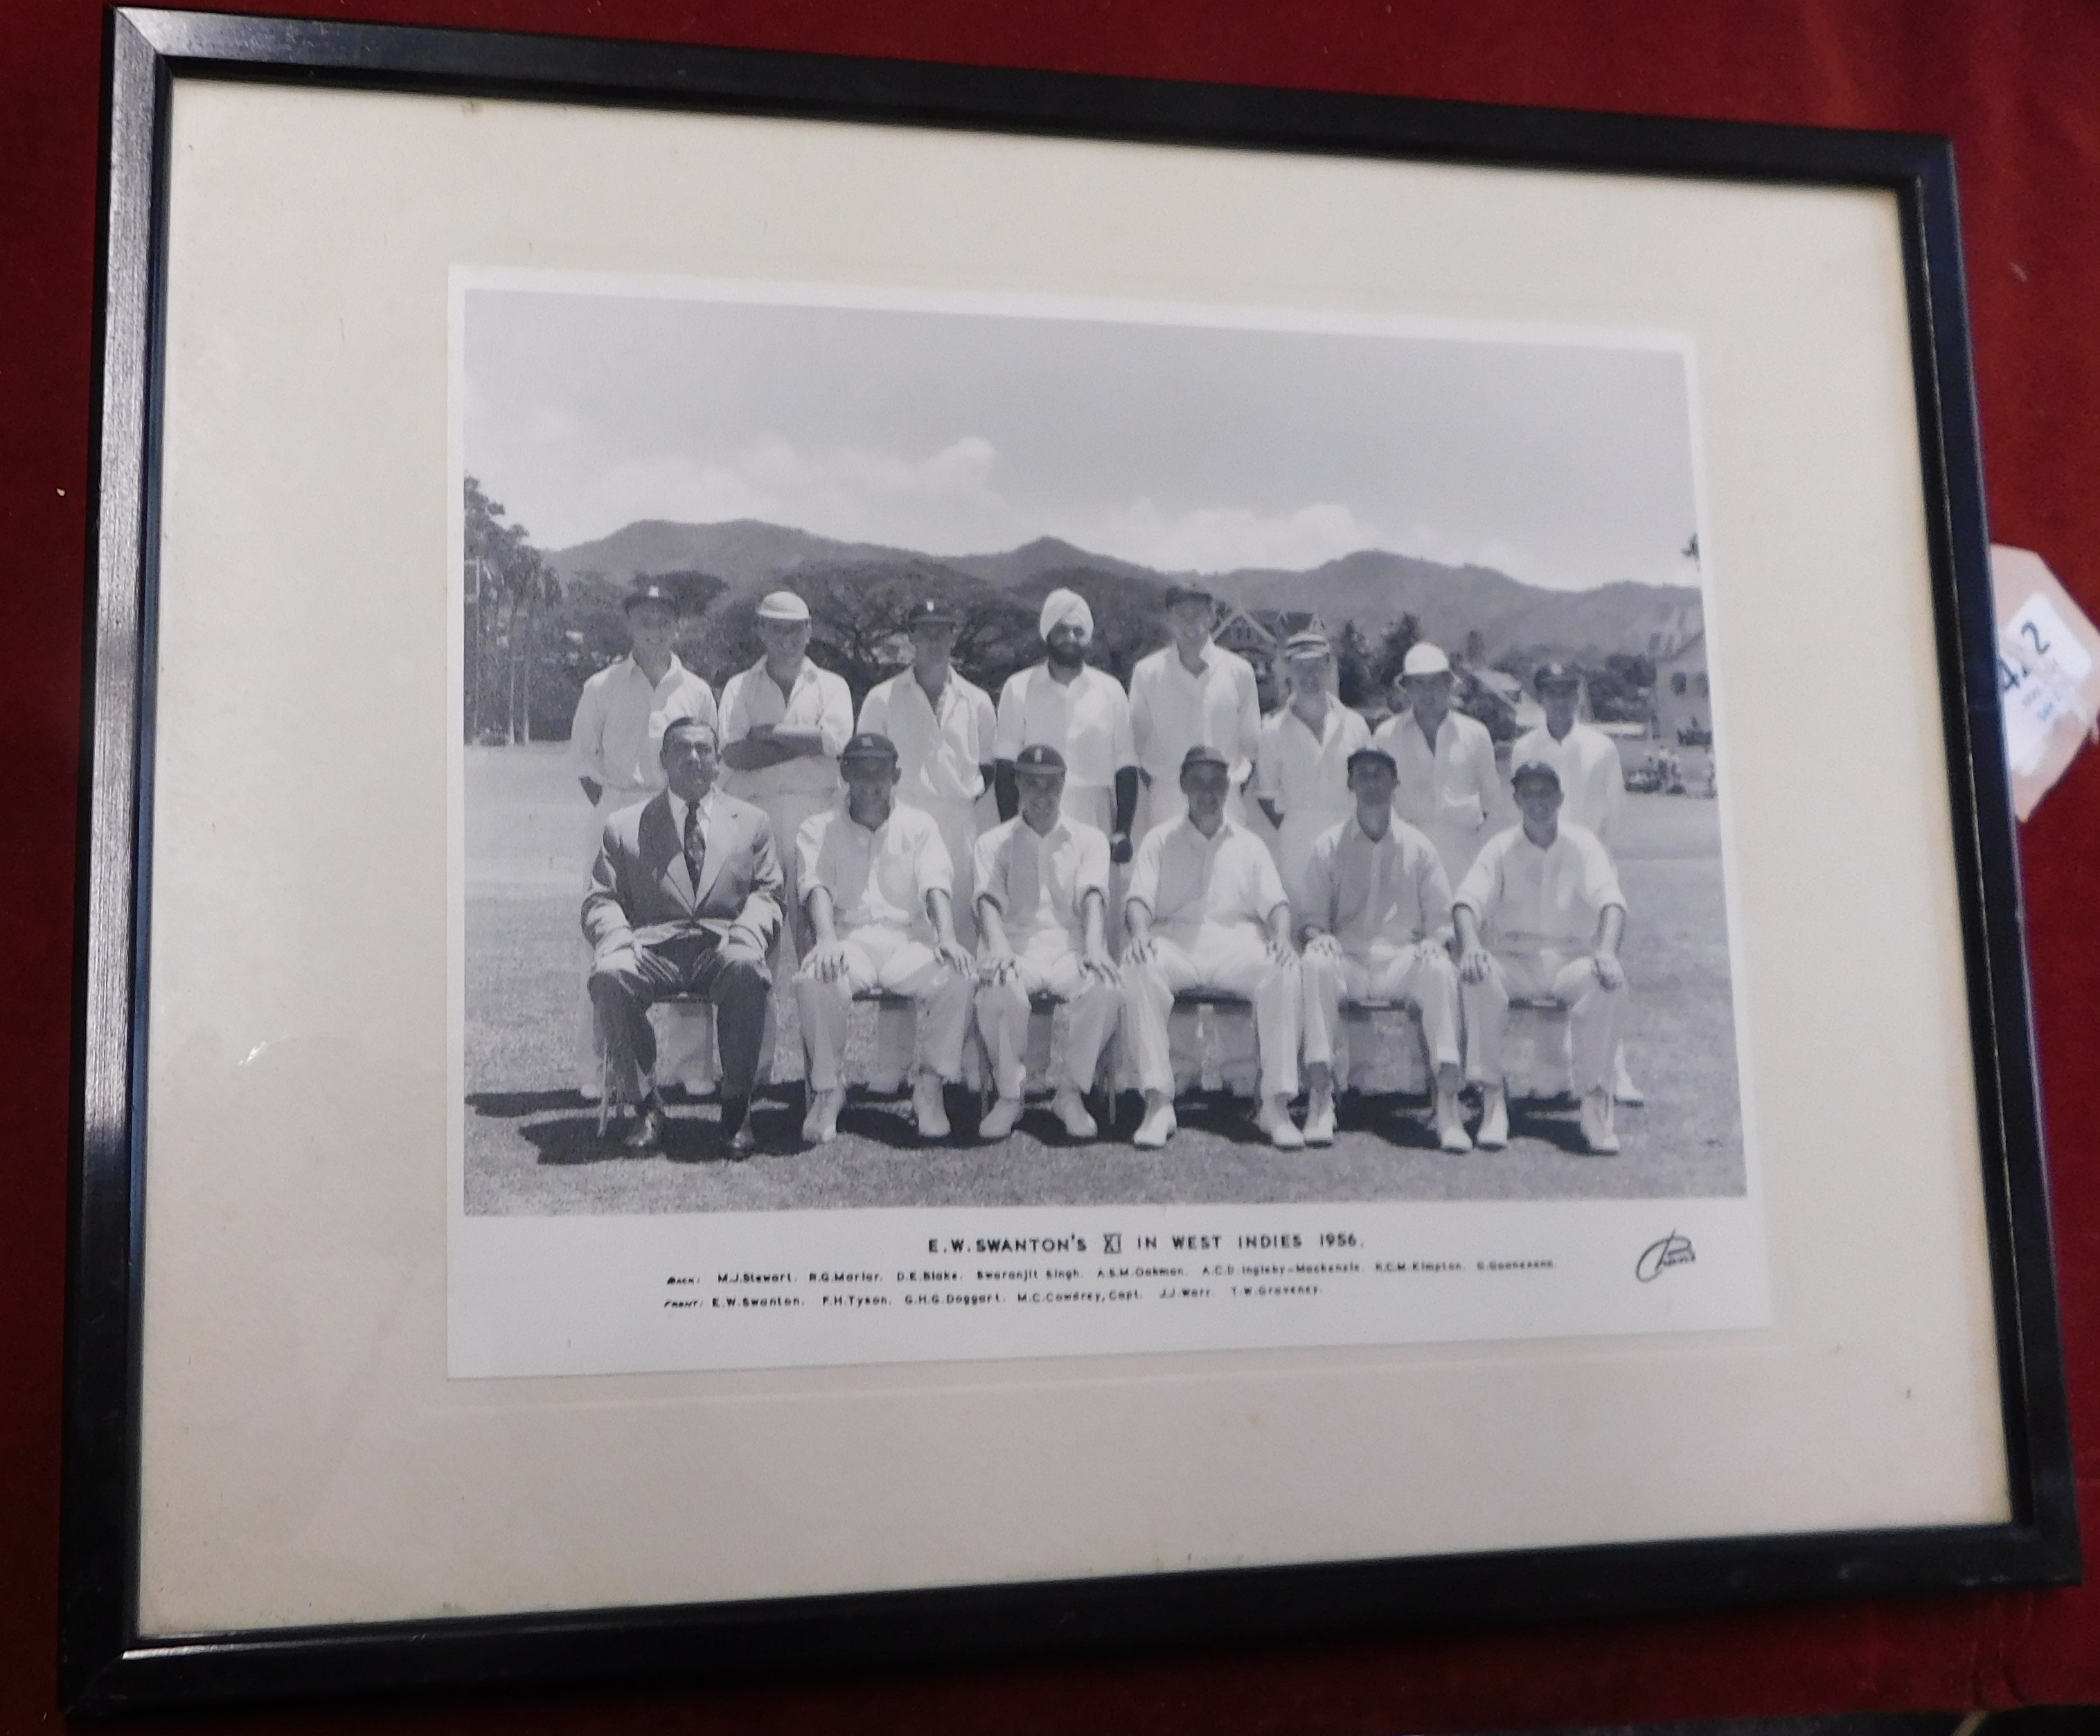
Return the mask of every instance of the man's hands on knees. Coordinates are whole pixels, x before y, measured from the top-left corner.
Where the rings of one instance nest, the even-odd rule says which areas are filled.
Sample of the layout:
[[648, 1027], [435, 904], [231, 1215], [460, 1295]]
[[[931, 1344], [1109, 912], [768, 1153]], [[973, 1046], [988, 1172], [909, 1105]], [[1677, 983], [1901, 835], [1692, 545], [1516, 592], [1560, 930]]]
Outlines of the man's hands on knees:
[[593, 957], [593, 974], [633, 975], [639, 970], [638, 958], [630, 938], [619, 941], [597, 952]]
[[1306, 944], [1304, 956], [1308, 961], [1339, 963], [1343, 954], [1338, 939], [1330, 932], [1321, 932], [1310, 936]]
[[1477, 984], [1485, 980], [1489, 973], [1490, 965], [1489, 955], [1484, 947], [1476, 945], [1466, 948], [1461, 952], [1458, 961], [1458, 972], [1462, 980], [1469, 984]]
[[1607, 991], [1617, 991], [1623, 986], [1625, 980], [1624, 969], [1616, 954], [1600, 951], [1593, 958], [1593, 965], [1600, 985]]
[[844, 979], [848, 971], [847, 950], [843, 941], [821, 941], [811, 950], [805, 967], [809, 975], [819, 981], [827, 983]]

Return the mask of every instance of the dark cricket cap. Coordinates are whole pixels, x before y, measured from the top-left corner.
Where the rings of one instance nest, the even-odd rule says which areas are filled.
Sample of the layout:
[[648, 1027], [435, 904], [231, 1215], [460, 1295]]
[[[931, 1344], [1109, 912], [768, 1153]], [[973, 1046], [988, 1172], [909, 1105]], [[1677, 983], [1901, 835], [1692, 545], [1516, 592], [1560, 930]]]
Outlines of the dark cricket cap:
[[1163, 607], [1170, 610], [1183, 602], [1199, 602], [1214, 606], [1215, 599], [1211, 593], [1200, 586], [1186, 584], [1176, 584], [1169, 587], [1165, 594]]
[[622, 606], [624, 610], [630, 611], [640, 606], [648, 603], [659, 603], [677, 613], [679, 607], [677, 599], [660, 585], [653, 583], [638, 586], [624, 599]]
[[1346, 760], [1346, 773], [1352, 776], [1360, 763], [1374, 763], [1383, 766], [1388, 771], [1396, 774], [1396, 763], [1392, 755], [1380, 747], [1367, 747], [1354, 750]]
[[951, 604], [938, 598], [928, 597], [912, 607], [907, 622], [907, 628], [918, 627], [923, 624], [960, 627], [962, 619], [960, 611]]
[[1331, 644], [1325, 633], [1320, 630], [1308, 628], [1291, 634], [1286, 641], [1284, 653], [1286, 660], [1305, 660], [1326, 657], [1331, 654]]
[[865, 732], [854, 734], [845, 745], [840, 756], [841, 762], [854, 760], [885, 760], [893, 763], [898, 759], [898, 751], [890, 738], [878, 733]]
[[1198, 766], [1214, 765], [1229, 770], [1229, 762], [1221, 751], [1214, 746], [1199, 743], [1190, 747], [1185, 755], [1180, 769], [1182, 773]]
[[1066, 770], [1066, 762], [1060, 751], [1047, 744], [1035, 743], [1024, 747], [1017, 756], [1013, 764], [1017, 773], [1030, 773], [1063, 775]]
[[1526, 778], [1541, 778], [1551, 782], [1557, 789], [1560, 785], [1560, 779], [1556, 768], [1549, 761], [1534, 757], [1525, 760], [1514, 768], [1511, 775], [1512, 786]]
[[1579, 687], [1582, 679], [1578, 672], [1566, 663], [1555, 659], [1541, 665], [1535, 672], [1533, 682], [1535, 690], [1542, 691], [1548, 688], [1565, 688]]

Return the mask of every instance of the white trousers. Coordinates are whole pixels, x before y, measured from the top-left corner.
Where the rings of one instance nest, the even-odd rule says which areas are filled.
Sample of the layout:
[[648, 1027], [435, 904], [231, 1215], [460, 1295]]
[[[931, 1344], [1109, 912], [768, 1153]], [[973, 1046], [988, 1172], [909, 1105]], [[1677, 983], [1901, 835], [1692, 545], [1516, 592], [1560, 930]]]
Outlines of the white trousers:
[[1260, 1091], [1264, 1099], [1297, 1095], [1303, 990], [1297, 962], [1281, 967], [1270, 957], [1263, 934], [1249, 926], [1229, 930], [1207, 929], [1193, 950], [1156, 935], [1154, 956], [1147, 964], [1124, 969], [1127, 1034], [1140, 1090], [1171, 1095], [1176, 1086], [1168, 1027], [1176, 994], [1206, 989], [1243, 997], [1253, 1002], [1260, 1065]]
[[[977, 809], [974, 801], [925, 802], [923, 809], [935, 820], [950, 858], [953, 873], [952, 910], [955, 936], [966, 949], [974, 952], [979, 938], [974, 897], [974, 845], [979, 831]], [[874, 1055], [870, 1068], [871, 1079], [884, 1085], [902, 1078], [911, 1061], [916, 1018], [910, 1010], [883, 1008], [877, 1013]]]
[[1069, 1008], [1062, 1080], [1083, 1092], [1092, 1089], [1101, 1055], [1124, 1002], [1122, 989], [1086, 974], [1071, 937], [1062, 929], [1050, 929], [1015, 938], [1017, 972], [1013, 978], [997, 985], [981, 982], [975, 995], [979, 1029], [991, 1053], [999, 1095], [1020, 1099], [1025, 1088], [1031, 994], [1040, 993], [1053, 996]]
[[1417, 1008], [1433, 1068], [1456, 1067], [1461, 1063], [1459, 980], [1449, 955], [1440, 945], [1377, 941], [1363, 954], [1346, 953], [1338, 960], [1308, 954], [1301, 959], [1305, 1027], [1305, 1062], [1332, 1067], [1343, 1026], [1341, 1004], [1343, 1000], [1385, 999], [1407, 1001]]
[[1625, 990], [1605, 991], [1596, 974], [1594, 958], [1590, 954], [1552, 952], [1501, 952], [1490, 954], [1489, 972], [1480, 984], [1460, 983], [1460, 996], [1466, 1026], [1466, 1075], [1472, 1082], [1500, 1084], [1503, 1078], [1502, 1043], [1511, 999], [1552, 998], [1570, 1008], [1570, 1036], [1575, 1089], [1581, 1095], [1610, 1086]]
[[[704, 1002], [652, 1008], [650, 1017], [660, 1027], [657, 1077], [676, 1081], [696, 1094], [712, 1089], [717, 1082], [712, 1007]], [[596, 953], [589, 940], [579, 935], [583, 964], [578, 976], [582, 994], [574, 1034], [578, 1090], [588, 1099], [594, 1100], [600, 1095], [606, 1046], [587, 984]], [[605, 822], [614, 813], [649, 800], [655, 791], [603, 789], [588, 819], [578, 908], [601, 846]]]
[[910, 996], [926, 1016], [918, 1036], [917, 1058], [924, 1067], [949, 1082], [961, 1079], [974, 978], [951, 969], [929, 946], [898, 929], [871, 924], [843, 933], [848, 969], [833, 981], [820, 981], [805, 967], [793, 980], [811, 1091], [834, 1091], [844, 1083], [842, 1064], [853, 995], [877, 990]]

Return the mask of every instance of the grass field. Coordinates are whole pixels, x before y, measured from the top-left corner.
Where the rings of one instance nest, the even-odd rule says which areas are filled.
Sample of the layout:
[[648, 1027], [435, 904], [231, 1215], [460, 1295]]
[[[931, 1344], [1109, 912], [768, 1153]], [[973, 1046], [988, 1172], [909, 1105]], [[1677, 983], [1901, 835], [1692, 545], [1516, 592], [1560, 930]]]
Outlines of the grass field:
[[[571, 1042], [582, 955], [578, 925], [585, 809], [558, 746], [467, 750], [465, 1206], [470, 1212], [536, 1214], [774, 1209], [828, 1206], [1688, 1196], [1740, 1193], [1745, 1182], [1716, 804], [1688, 798], [1634, 795], [1617, 855], [1630, 914], [1622, 952], [1630, 984], [1626, 1042], [1648, 1104], [1617, 1112], [1622, 1153], [1601, 1159], [1583, 1151], [1572, 1105], [1515, 1110], [1509, 1148], [1454, 1158], [1435, 1149], [1419, 1101], [1369, 1099], [1344, 1108], [1340, 1136], [1331, 1149], [1277, 1153], [1254, 1130], [1250, 1104], [1200, 1095], [1182, 1100], [1180, 1132], [1162, 1152], [1140, 1152], [1127, 1143], [1139, 1113], [1134, 1094], [1121, 1099], [1114, 1136], [1074, 1146], [1042, 1106], [997, 1146], [973, 1142], [976, 1110], [961, 1091], [950, 1093], [955, 1140], [921, 1148], [904, 1098], [851, 1101], [833, 1145], [800, 1148], [801, 1084], [772, 1086], [753, 1113], [764, 1150], [737, 1165], [720, 1159], [712, 1104], [683, 1105], [674, 1092], [666, 1152], [637, 1159], [606, 1150], [595, 1138], [595, 1113], [574, 1092]], [[792, 1005], [783, 1009], [780, 1072], [800, 1073]], [[856, 1011], [856, 1047], [867, 1044], [872, 1013]]]

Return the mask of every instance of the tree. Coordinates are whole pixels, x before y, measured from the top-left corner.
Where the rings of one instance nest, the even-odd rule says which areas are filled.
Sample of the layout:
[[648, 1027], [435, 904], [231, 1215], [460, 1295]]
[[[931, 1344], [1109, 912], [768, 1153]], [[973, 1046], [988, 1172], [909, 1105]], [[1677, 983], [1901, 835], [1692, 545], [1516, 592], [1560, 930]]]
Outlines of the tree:
[[1419, 639], [1418, 619], [1412, 613], [1404, 613], [1387, 627], [1379, 641], [1371, 662], [1378, 681], [1388, 686], [1401, 673], [1407, 653]]
[[1353, 707], [1366, 705], [1381, 690], [1374, 666], [1374, 651], [1361, 630], [1352, 619], [1346, 620], [1332, 641], [1339, 698], [1343, 705]]
[[533, 678], [538, 663], [542, 613], [561, 600], [561, 586], [543, 554], [531, 544], [525, 527], [505, 522], [505, 508], [488, 498], [475, 478], [468, 476], [464, 483], [465, 575], [466, 648], [463, 727], [468, 740], [531, 741]]

